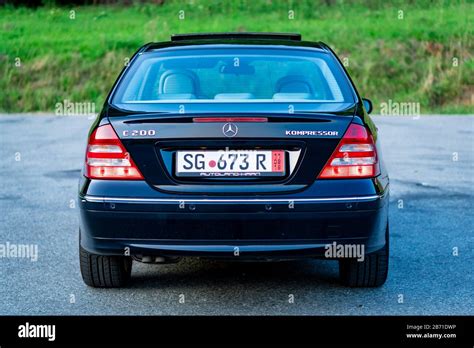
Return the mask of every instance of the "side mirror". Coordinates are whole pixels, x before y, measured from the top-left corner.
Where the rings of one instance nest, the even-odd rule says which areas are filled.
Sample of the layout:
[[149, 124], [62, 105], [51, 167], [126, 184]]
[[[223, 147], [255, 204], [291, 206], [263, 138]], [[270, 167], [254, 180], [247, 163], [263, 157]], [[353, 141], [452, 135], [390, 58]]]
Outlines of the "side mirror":
[[364, 98], [362, 98], [362, 101], [367, 113], [370, 114], [372, 112], [373, 108], [373, 106], [371, 100]]

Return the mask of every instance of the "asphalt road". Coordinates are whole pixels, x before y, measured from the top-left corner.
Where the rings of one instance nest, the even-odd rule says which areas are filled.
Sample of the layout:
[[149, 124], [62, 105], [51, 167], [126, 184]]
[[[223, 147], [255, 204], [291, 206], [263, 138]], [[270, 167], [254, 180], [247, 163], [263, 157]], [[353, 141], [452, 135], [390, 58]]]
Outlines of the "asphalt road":
[[[113, 315], [160, 314], [329, 315], [474, 314], [474, 221], [473, 172], [474, 117], [436, 116], [422, 117], [416, 120], [410, 117], [373, 117], [380, 130], [385, 159], [391, 176], [391, 250], [389, 279], [383, 287], [374, 289], [352, 289], [339, 286], [337, 262], [320, 260], [274, 263], [251, 263], [221, 262], [187, 259], [172, 265], [147, 265], [134, 263], [133, 284], [127, 289], [92, 289], [83, 284], [79, 270], [77, 239], [78, 209], [75, 203], [79, 171], [81, 166], [87, 131], [92, 120], [85, 117], [2, 115], [0, 121], [0, 243], [38, 244], [38, 258], [36, 262], [23, 258], [0, 258], [0, 315], [109, 314]], [[288, 302], [292, 295], [295, 303]]]

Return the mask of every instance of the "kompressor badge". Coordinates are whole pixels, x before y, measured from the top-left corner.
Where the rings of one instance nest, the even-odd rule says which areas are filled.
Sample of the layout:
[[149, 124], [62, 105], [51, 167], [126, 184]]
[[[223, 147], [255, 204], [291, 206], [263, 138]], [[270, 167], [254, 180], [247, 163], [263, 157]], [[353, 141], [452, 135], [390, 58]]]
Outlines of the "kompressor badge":
[[338, 131], [318, 130], [286, 130], [285, 133], [286, 136], [338, 136]]

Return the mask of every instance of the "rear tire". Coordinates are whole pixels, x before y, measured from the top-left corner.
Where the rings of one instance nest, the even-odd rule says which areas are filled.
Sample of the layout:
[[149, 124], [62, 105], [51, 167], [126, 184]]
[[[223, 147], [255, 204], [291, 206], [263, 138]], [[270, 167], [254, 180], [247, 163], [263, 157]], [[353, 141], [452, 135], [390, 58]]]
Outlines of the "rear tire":
[[112, 256], [91, 254], [80, 246], [80, 267], [83, 280], [90, 287], [113, 288], [122, 287], [128, 283], [131, 277], [132, 260], [130, 257], [122, 256]]
[[387, 278], [389, 261], [389, 236], [388, 227], [387, 225], [386, 236], [386, 244], [383, 248], [373, 253], [366, 255], [364, 261], [360, 262], [355, 259], [345, 259], [339, 260], [339, 265], [340, 281], [345, 285], [351, 287], [378, 287], [384, 284]]

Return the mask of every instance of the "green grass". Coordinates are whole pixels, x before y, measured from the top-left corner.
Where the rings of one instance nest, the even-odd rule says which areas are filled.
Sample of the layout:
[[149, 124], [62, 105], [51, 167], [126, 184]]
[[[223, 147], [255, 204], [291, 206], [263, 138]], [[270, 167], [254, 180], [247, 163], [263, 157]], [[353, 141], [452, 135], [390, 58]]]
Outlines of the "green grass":
[[[381, 1], [369, 1], [364, 6], [356, 2], [328, 1], [331, 5], [313, 0], [287, 1], [266, 0], [212, 1], [168, 1], [162, 6], [151, 5], [59, 8], [46, 7], [35, 9], [0, 7], [0, 112], [53, 111], [55, 104], [65, 99], [75, 102], [94, 102], [101, 106], [107, 93], [126, 60], [138, 47], [147, 42], [168, 40], [172, 33], [228, 31], [261, 31], [300, 32], [306, 40], [321, 40], [333, 47], [341, 59], [348, 58], [348, 69], [361, 94], [372, 99], [377, 113], [381, 102], [391, 101], [420, 103], [422, 113], [474, 113], [474, 1], [420, 1], [414, 2], [394, 1], [390, 6]], [[288, 10], [295, 10], [295, 19], [288, 19]], [[185, 15], [185, 20], [178, 19], [181, 9]], [[75, 19], [70, 19], [70, 10], [75, 10]], [[458, 67], [453, 66], [453, 58], [458, 58]], [[17, 58], [21, 59], [21, 66], [14, 65]], [[399, 19], [399, 10], [403, 10], [403, 19]]]

